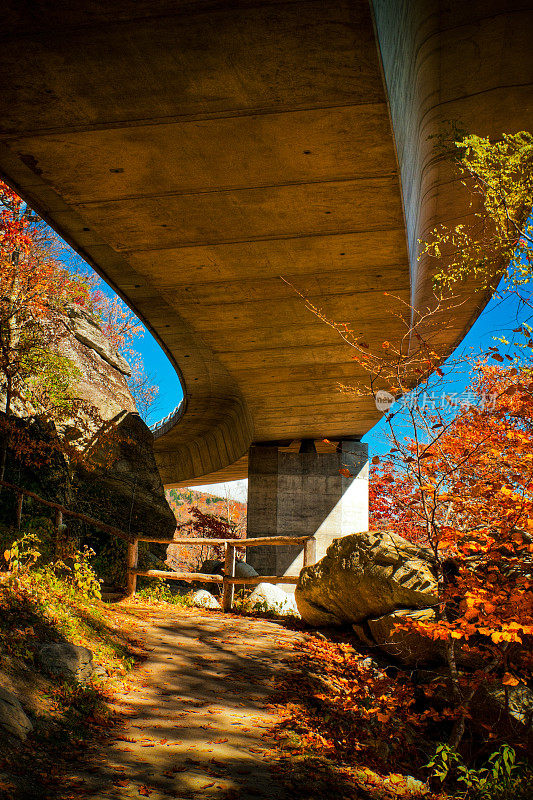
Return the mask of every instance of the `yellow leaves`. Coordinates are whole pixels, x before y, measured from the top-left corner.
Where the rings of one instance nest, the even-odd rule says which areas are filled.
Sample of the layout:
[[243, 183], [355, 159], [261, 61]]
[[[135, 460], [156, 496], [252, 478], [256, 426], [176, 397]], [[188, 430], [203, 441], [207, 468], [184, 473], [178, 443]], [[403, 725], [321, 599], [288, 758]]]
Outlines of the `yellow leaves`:
[[496, 631], [491, 634], [491, 639], [493, 643], [497, 644], [503, 642], [521, 642], [522, 640], [520, 636], [516, 632], [502, 631]]
[[389, 782], [393, 784], [400, 784], [404, 782], [404, 776], [397, 774], [390, 774], [388, 777]]
[[519, 684], [521, 682], [516, 678], [511, 674], [512, 673], [506, 672], [503, 677], [502, 682], [505, 685], [511, 686], [515, 686]]

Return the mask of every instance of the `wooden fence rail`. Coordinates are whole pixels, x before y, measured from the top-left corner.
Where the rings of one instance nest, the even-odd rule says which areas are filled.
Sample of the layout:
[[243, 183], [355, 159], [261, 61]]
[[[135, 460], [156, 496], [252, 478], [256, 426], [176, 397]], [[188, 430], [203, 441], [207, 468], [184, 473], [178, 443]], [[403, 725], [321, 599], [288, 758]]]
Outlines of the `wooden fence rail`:
[[[236, 550], [257, 546], [303, 545], [304, 551], [303, 565], [308, 566], [316, 562], [316, 539], [311, 536], [272, 536], [241, 539], [178, 538], [173, 540], [142, 536], [128, 544], [127, 567], [127, 593], [129, 597], [135, 593], [137, 576], [210, 583], [222, 584], [222, 609], [229, 612], [233, 605], [235, 585], [253, 586], [262, 582], [292, 584], [297, 583], [299, 576], [276, 575], [239, 578], [235, 576]], [[155, 542], [191, 546], [220, 545], [224, 546], [224, 564], [223, 575], [143, 569], [138, 568], [138, 542]]]
[[[0, 479], [0, 486], [12, 491], [17, 495], [16, 514], [16, 528], [20, 529], [22, 515], [23, 497], [29, 497], [37, 502], [55, 510], [55, 520], [56, 536], [60, 536], [64, 516], [75, 518], [127, 542], [127, 554], [126, 558], [127, 576], [126, 596], [134, 596], [138, 576], [209, 583], [222, 584], [222, 607], [224, 611], [230, 611], [233, 605], [235, 585], [256, 585], [262, 582], [291, 584], [297, 582], [299, 576], [260, 576], [249, 578], [239, 578], [235, 576], [236, 550], [259, 546], [303, 545], [304, 551], [303, 565], [308, 566], [316, 562], [316, 540], [311, 536], [272, 536], [243, 539], [178, 538], [174, 539], [132, 535], [88, 515], [70, 510], [61, 504], [45, 499], [33, 492]], [[145, 542], [191, 546], [223, 545], [225, 554], [223, 575], [144, 569], [138, 568], [138, 542]]]
[[56, 502], [46, 500], [35, 493], [31, 491], [4, 481], [0, 479], [0, 486], [8, 489], [17, 494], [16, 521], [16, 527], [20, 529], [22, 510], [22, 498], [26, 496], [56, 511], [55, 518], [55, 524], [59, 532], [63, 516], [69, 516], [85, 522], [127, 542], [133, 542], [134, 536], [129, 534], [114, 526], [110, 525], [83, 513], [73, 511]]

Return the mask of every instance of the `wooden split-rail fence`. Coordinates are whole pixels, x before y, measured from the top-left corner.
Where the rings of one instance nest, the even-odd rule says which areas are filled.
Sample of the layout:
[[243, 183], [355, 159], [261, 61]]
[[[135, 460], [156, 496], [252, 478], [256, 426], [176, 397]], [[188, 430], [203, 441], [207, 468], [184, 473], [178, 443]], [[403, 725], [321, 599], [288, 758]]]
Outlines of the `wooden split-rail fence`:
[[[135, 593], [137, 576], [210, 583], [222, 584], [222, 609], [229, 612], [233, 605], [235, 585], [253, 586], [263, 582], [293, 584], [298, 582], [299, 575], [264, 575], [246, 578], [236, 577], [235, 571], [236, 557], [236, 550], [257, 546], [303, 545], [303, 563], [306, 567], [316, 562], [316, 539], [311, 536], [271, 536], [240, 539], [184, 538], [168, 539], [141, 536], [128, 544], [127, 563], [127, 593], [130, 597]], [[151, 569], [145, 570], [137, 568], [139, 542], [163, 543], [190, 546], [220, 545], [224, 547], [224, 564], [223, 575], [186, 572], [167, 571]]]
[[[126, 559], [127, 575], [126, 596], [133, 596], [136, 590], [137, 576], [160, 578], [190, 582], [214, 583], [222, 585], [222, 607], [224, 611], [231, 611], [233, 604], [235, 585], [251, 586], [263, 582], [293, 584], [297, 583], [299, 575], [273, 575], [244, 578], [237, 577], [235, 573], [236, 550], [257, 546], [303, 546], [303, 566], [313, 565], [316, 560], [316, 539], [312, 536], [269, 536], [244, 539], [200, 538], [165, 538], [133, 535], [83, 513], [73, 511], [56, 502], [48, 501], [31, 491], [0, 479], [0, 486], [14, 492], [17, 496], [16, 511], [16, 528], [20, 529], [24, 496], [55, 510], [55, 524], [58, 538], [60, 538], [64, 515], [75, 518], [119, 538], [127, 543], [127, 554]], [[192, 547], [199, 546], [224, 546], [224, 567], [222, 575], [149, 569], [138, 568], [138, 554], [140, 542], [183, 545]]]

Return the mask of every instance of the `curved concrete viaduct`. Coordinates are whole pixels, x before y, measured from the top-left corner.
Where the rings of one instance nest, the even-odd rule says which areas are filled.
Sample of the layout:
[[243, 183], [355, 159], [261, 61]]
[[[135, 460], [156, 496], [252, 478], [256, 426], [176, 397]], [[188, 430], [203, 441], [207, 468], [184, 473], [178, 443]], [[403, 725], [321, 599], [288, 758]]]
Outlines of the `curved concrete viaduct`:
[[[347, 321], [371, 343], [400, 336], [385, 289], [422, 308], [428, 300], [432, 278], [424, 261], [417, 265], [417, 243], [437, 222], [457, 222], [471, 213], [461, 187], [435, 153], [432, 137], [453, 121], [467, 131], [493, 136], [532, 127], [532, 9], [530, 0], [200, 0], [84, 0], [75, 3], [5, 0], [2, 13], [0, 172], [116, 288], [159, 339], [179, 371], [187, 400], [182, 418], [156, 441], [157, 460], [166, 485], [192, 484], [245, 476], [250, 444], [326, 438], [337, 440], [361, 437], [380, 417], [371, 399], [356, 402], [338, 393], [336, 383], [358, 379], [350, 353], [334, 332], [309, 313], [284, 277], [332, 318]], [[441, 345], [448, 350], [460, 340], [484, 304], [479, 297], [468, 300], [442, 335]]]

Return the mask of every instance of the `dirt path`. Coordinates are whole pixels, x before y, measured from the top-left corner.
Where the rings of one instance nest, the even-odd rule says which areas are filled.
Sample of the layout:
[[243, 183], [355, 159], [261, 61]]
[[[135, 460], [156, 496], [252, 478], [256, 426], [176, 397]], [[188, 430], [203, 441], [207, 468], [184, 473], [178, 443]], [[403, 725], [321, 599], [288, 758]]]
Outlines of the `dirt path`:
[[283, 662], [299, 634], [273, 622], [191, 610], [183, 611], [170, 609], [164, 612], [151, 612], [140, 626], [149, 658], [137, 671], [131, 690], [116, 703], [115, 709], [128, 720], [118, 740], [110, 739], [104, 755], [90, 773], [83, 774], [84, 796], [95, 800], [136, 798], [149, 795], [154, 800], [161, 798], [219, 798], [223, 800], [257, 798], [284, 800], [288, 796], [270, 771], [269, 762], [273, 757], [273, 746], [264, 735], [278, 720], [274, 709], [269, 709], [276, 673], [288, 668]]

